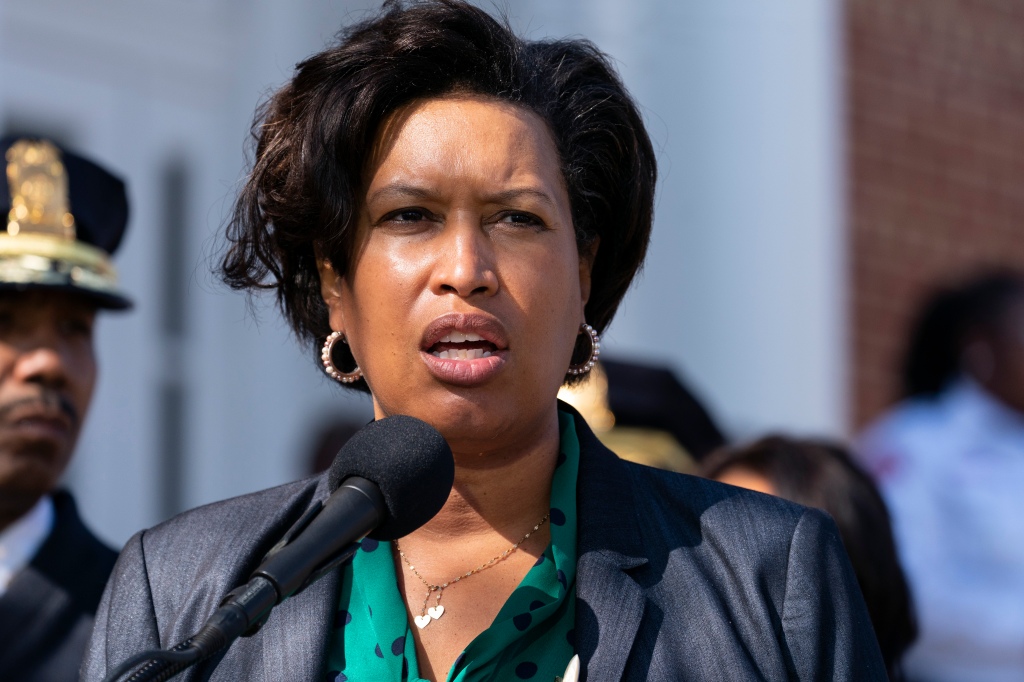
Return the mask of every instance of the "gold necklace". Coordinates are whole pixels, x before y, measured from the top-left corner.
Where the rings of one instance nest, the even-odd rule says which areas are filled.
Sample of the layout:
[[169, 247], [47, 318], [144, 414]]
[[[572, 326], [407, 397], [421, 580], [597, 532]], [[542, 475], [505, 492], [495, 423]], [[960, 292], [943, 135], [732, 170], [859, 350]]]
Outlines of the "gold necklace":
[[[443, 614], [445, 610], [440, 603], [444, 589], [460, 581], [494, 566], [507, 558], [517, 550], [520, 545], [524, 542], [546, 522], [549, 515], [545, 514], [541, 520], [518, 541], [505, 551], [477, 567], [448, 581], [441, 584], [431, 584], [422, 577], [404, 553], [396, 539], [394, 545], [403, 561], [428, 590], [421, 609], [421, 614], [414, 617], [414, 622], [419, 629], [423, 629], [433, 621], [439, 619]], [[436, 592], [436, 601], [433, 607], [427, 608], [431, 594]]]

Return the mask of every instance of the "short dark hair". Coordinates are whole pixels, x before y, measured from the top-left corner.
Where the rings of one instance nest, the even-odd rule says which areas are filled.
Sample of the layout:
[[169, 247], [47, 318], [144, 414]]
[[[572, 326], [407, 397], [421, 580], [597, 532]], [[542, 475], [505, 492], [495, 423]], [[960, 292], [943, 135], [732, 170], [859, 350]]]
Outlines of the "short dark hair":
[[559, 154], [579, 250], [587, 254], [597, 237], [601, 244], [593, 263], [591, 293], [585, 312], [587, 321], [599, 331], [607, 326], [645, 257], [652, 221], [656, 166], [654, 151], [637, 108], [607, 59], [593, 44], [583, 40], [529, 41], [518, 38], [507, 24], [462, 0], [428, 0], [411, 2], [387, 1], [375, 17], [342, 31], [336, 44], [300, 63], [293, 78], [258, 109], [252, 132], [256, 156], [227, 229], [229, 246], [221, 266], [222, 277], [233, 289], [271, 289], [296, 334], [317, 348], [330, 332], [327, 309], [321, 297], [314, 247], [342, 274], [346, 272], [366, 165], [379, 127], [393, 111], [413, 101], [459, 93], [481, 95], [521, 106], [539, 115], [550, 129]]
[[979, 333], [998, 333], [1011, 306], [1024, 300], [1024, 273], [1000, 269], [976, 273], [960, 281], [934, 290], [919, 310], [913, 322], [901, 365], [902, 397], [933, 397], [942, 392], [961, 372], [961, 360], [965, 347], [973, 335]]
[[825, 510], [835, 520], [865, 600], [891, 680], [903, 679], [900, 658], [917, 637], [917, 623], [907, 582], [899, 561], [887, 506], [870, 476], [857, 465], [844, 447], [830, 442], [796, 439], [773, 434], [742, 447], [718, 449], [703, 462], [701, 474], [714, 479], [733, 467], [751, 470], [770, 481], [778, 496], [808, 506]]

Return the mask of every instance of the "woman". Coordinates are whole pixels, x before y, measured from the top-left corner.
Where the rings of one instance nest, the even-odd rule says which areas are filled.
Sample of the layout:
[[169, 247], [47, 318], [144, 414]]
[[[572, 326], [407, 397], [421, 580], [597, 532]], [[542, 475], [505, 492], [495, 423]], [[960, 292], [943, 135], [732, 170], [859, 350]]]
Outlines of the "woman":
[[[752, 679], [884, 679], [868, 621], [833, 526], [822, 514], [738, 490], [625, 464], [601, 447], [579, 416], [556, 402], [558, 386], [584, 377], [599, 353], [599, 339], [644, 257], [651, 223], [655, 169], [654, 154], [636, 109], [603, 56], [586, 42], [523, 42], [481, 10], [457, 0], [409, 4], [387, 3], [379, 16], [349, 30], [337, 45], [305, 61], [256, 122], [256, 162], [238, 203], [224, 271], [233, 286], [273, 288], [297, 333], [313, 342], [331, 377], [371, 393], [377, 418], [403, 413], [428, 421], [444, 435], [456, 456], [456, 484], [444, 509], [430, 523], [396, 543], [365, 543], [350, 565], [281, 605], [258, 635], [234, 644], [211, 679], [322, 680], [555, 679], [578, 652], [584, 679], [720, 679], [724, 669]], [[138, 650], [186, 637], [310, 503], [326, 494], [323, 479], [312, 479], [184, 514], [129, 541], [102, 607], [85, 674], [89, 680]], [[228, 518], [247, 519], [242, 532]]]
[[866, 602], [890, 679], [905, 680], [901, 659], [917, 635], [917, 626], [908, 585], [898, 557], [887, 507], [873, 481], [853, 460], [844, 448], [835, 444], [769, 435], [742, 447], [722, 448], [714, 452], [702, 464], [702, 475], [723, 482], [782, 497], [791, 501], [825, 510], [835, 520]]

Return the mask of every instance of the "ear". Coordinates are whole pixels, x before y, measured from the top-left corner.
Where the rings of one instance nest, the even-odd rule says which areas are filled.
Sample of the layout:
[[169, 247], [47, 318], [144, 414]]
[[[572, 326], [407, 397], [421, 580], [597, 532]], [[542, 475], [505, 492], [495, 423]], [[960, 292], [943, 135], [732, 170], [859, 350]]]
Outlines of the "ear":
[[590, 244], [580, 253], [579, 262], [579, 278], [582, 304], [585, 308], [590, 296], [592, 283], [592, 270], [600, 243], [600, 237], [596, 236]]
[[345, 333], [344, 315], [342, 303], [343, 277], [338, 274], [327, 258], [317, 255], [316, 261], [320, 279], [321, 295], [329, 310], [329, 322], [331, 329]]

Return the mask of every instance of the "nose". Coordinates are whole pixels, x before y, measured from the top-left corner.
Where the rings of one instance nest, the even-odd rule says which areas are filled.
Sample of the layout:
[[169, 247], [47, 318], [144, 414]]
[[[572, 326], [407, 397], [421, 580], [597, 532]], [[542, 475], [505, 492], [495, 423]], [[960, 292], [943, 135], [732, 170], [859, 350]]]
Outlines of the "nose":
[[26, 339], [21, 346], [13, 371], [16, 378], [24, 383], [34, 383], [53, 388], [61, 388], [68, 383], [67, 358], [59, 339], [37, 336], [30, 340]]
[[440, 251], [432, 278], [432, 289], [437, 295], [452, 293], [464, 298], [478, 295], [483, 296], [492, 296], [499, 291], [499, 282], [496, 270], [493, 246], [485, 230], [470, 221], [463, 221], [448, 226], [443, 234], [448, 243]]

